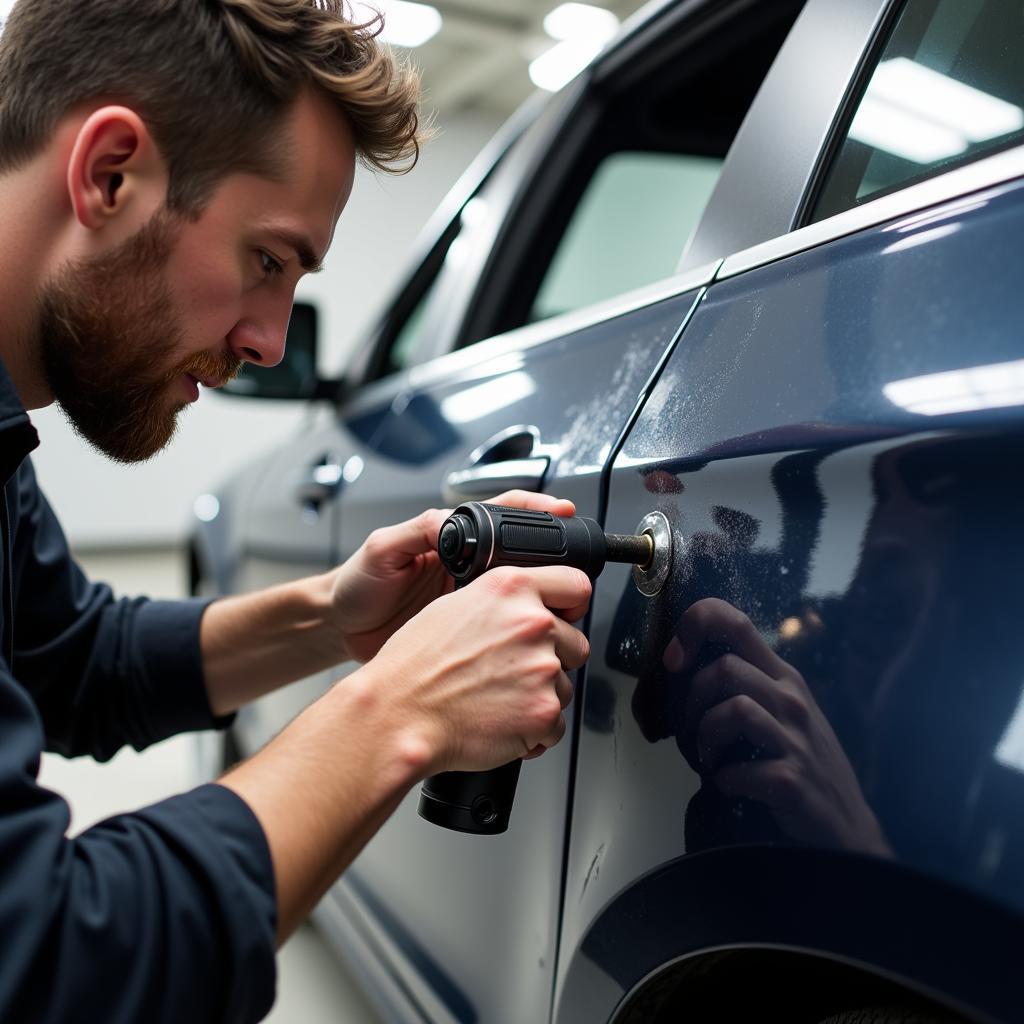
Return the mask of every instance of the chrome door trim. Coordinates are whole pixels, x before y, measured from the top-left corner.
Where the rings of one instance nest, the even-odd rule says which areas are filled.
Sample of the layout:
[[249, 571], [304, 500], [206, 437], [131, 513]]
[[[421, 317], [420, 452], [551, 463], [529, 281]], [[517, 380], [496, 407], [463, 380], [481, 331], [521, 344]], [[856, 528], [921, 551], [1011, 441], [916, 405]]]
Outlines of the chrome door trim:
[[724, 261], [716, 280], [726, 279], [820, 245], [909, 214], [1001, 184], [1024, 177], [1024, 145], [1019, 145], [890, 194], [736, 253]]

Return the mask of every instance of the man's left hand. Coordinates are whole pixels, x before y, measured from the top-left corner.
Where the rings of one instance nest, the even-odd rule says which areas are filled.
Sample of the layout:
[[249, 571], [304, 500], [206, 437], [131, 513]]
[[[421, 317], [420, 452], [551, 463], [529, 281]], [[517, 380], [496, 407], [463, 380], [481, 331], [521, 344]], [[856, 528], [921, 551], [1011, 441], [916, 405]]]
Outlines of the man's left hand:
[[[452, 510], [431, 509], [411, 520], [374, 531], [355, 554], [331, 573], [332, 605], [345, 650], [351, 658], [364, 662], [373, 657], [394, 632], [432, 601], [453, 589], [454, 582], [441, 563], [437, 551], [438, 531]], [[561, 516], [572, 516], [576, 509], [571, 501], [522, 490], [512, 490], [491, 499], [491, 503], [546, 512]]]

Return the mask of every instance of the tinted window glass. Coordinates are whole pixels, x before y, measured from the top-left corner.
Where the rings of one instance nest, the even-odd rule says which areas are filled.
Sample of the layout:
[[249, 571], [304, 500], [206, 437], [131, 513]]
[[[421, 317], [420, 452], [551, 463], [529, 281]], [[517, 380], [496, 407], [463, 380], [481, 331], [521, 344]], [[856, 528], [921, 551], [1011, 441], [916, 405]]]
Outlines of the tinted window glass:
[[821, 219], [1024, 139], [1024, 3], [1020, 0], [908, 0], [870, 77], [816, 207], [813, 219]]
[[537, 320], [578, 308], [673, 275], [685, 241], [693, 231], [716, 182], [723, 161], [718, 158], [665, 153], [613, 153], [601, 163], [577, 207], [539, 289], [530, 319]]

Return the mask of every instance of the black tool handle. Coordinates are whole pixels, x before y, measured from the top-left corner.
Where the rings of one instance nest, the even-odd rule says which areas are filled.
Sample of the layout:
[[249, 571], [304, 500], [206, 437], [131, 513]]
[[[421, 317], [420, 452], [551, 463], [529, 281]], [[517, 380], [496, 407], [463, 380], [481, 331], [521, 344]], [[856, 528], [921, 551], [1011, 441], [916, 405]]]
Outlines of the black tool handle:
[[[562, 518], [547, 513], [474, 502], [460, 505], [442, 526], [438, 545], [439, 555], [460, 588], [488, 570], [503, 565], [537, 566], [550, 564], [574, 566], [595, 579], [604, 567], [606, 550], [604, 531], [596, 521], [582, 517]], [[418, 810], [423, 818], [445, 828], [478, 834], [500, 834], [507, 830], [522, 761], [517, 760], [487, 772], [445, 772], [426, 779], [422, 787]]]
[[517, 759], [498, 768], [484, 772], [444, 772], [426, 779], [422, 786], [418, 808], [420, 816], [437, 825], [454, 830], [477, 834], [499, 834], [507, 831], [522, 761]]
[[469, 502], [457, 507], [441, 527], [438, 545], [439, 556], [458, 585], [465, 585], [486, 571], [501, 566], [519, 566], [566, 565], [581, 569], [594, 580], [599, 575], [605, 564], [607, 549], [604, 531], [595, 520], [580, 516], [560, 517], [544, 512], [512, 508], [477, 502]]

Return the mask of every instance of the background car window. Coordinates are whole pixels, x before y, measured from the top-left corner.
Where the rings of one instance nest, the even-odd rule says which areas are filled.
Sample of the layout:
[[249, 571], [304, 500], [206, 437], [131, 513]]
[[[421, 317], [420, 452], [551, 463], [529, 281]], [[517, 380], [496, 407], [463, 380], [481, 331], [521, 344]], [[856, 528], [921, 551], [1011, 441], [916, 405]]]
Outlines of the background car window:
[[997, 150], [1024, 141], [1024, 5], [1020, 0], [908, 0], [871, 74], [815, 208], [812, 220], [818, 220]]
[[390, 350], [386, 373], [392, 373], [405, 369], [413, 364], [415, 355], [421, 336], [421, 330], [426, 310], [437, 286], [437, 274], [433, 278], [394, 337]]
[[690, 236], [717, 181], [722, 159], [669, 153], [613, 153], [602, 162], [582, 196], [539, 289], [530, 318], [531, 322], [576, 309], [672, 275], [678, 263], [682, 243]]

